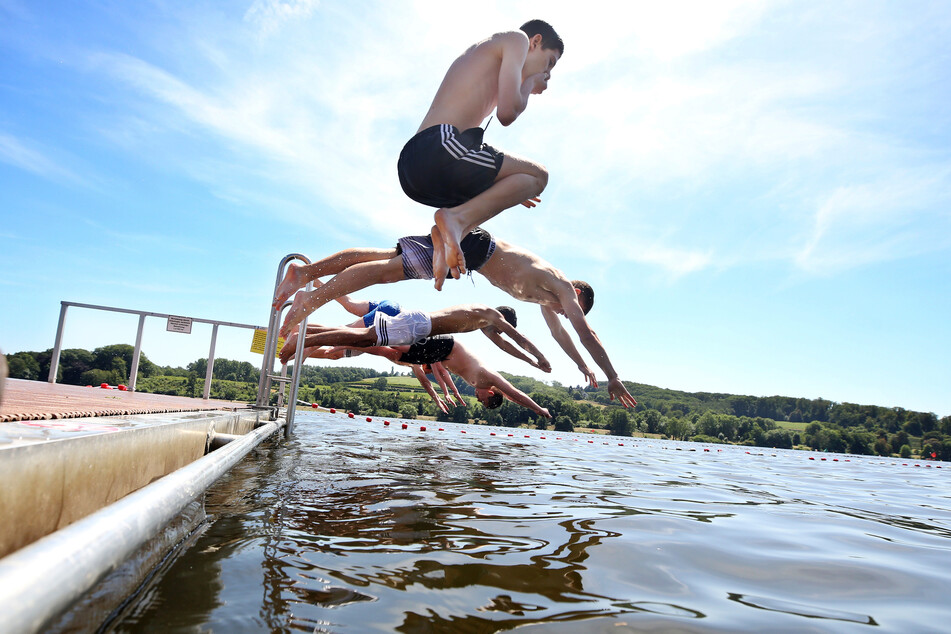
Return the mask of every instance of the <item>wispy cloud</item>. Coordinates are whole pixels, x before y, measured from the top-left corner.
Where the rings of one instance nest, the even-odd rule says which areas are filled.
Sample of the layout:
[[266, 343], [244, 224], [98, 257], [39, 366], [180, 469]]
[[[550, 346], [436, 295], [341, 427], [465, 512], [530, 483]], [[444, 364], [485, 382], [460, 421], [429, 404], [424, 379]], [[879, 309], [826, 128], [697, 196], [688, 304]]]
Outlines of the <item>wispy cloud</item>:
[[77, 184], [84, 184], [83, 179], [36, 148], [29, 142], [0, 131], [0, 161], [50, 180], [62, 183]]
[[[774, 58], [763, 51], [770, 17], [785, 10], [759, 2], [687, 3], [635, 8], [636, 16], [615, 25], [607, 39], [598, 18], [578, 14], [574, 5], [551, 4], [544, 17], [562, 25], [568, 48], [549, 89], [512, 128], [490, 127], [487, 141], [544, 162], [553, 174], [548, 196], [584, 202], [586, 210], [559, 210], [545, 234], [554, 243], [572, 243], [600, 262], [604, 236], [622, 236], [632, 225], [638, 230], [616, 257], [684, 275], [711, 267], [756, 265], [766, 253], [778, 254], [805, 271], [829, 241], [828, 220], [810, 220], [815, 203], [839, 209], [841, 197], [856, 195], [844, 183], [881, 182], [901, 164], [890, 132], [868, 126], [890, 106], [862, 96], [890, 90], [903, 76], [880, 64], [881, 76], [864, 67], [860, 55], [817, 54], [837, 29], [876, 30], [872, 18], [827, 26], [820, 10], [807, 11], [798, 19], [813, 41], [799, 43], [795, 28], [785, 44], [803, 52]], [[107, 51], [92, 55], [94, 66], [126, 88], [124, 120], [138, 134], [191, 136], [207, 140], [195, 154], [176, 157], [190, 177], [200, 179], [219, 197], [252, 207], [270, 199], [276, 216], [306, 226], [332, 225], [335, 231], [363, 230], [390, 235], [423, 228], [430, 212], [406, 200], [397, 186], [393, 167], [400, 148], [422, 115], [446, 65], [463, 46], [439, 27], [462, 11], [453, 8], [431, 15], [432, 3], [418, 2], [414, 14], [384, 4], [358, 24], [354, 16], [315, 2], [257, 1], [239, 21], [216, 25], [215, 39], [186, 33], [175, 58], [147, 58]], [[498, 28], [512, 18], [490, 8], [466, 28]], [[916, 251], [909, 240], [897, 240], [887, 249], [867, 252], [893, 258]], [[776, 225], [758, 236], [773, 243], [738, 248], [753, 226]], [[504, 231], [525, 221], [520, 209], [492, 222]], [[776, 217], [764, 222], [762, 199], [781, 191], [785, 198], [767, 211]], [[881, 54], [894, 42], [885, 37], [861, 44]], [[714, 210], [697, 203], [705, 198], [722, 200], [729, 190], [728, 204]], [[239, 35], [248, 28], [264, 37], [250, 45]], [[789, 248], [790, 236], [802, 237], [796, 248]], [[324, 45], [323, 36], [332, 34], [334, 47]], [[901, 217], [891, 213], [881, 226]]]
[[808, 273], [829, 274], [871, 263], [890, 260], [951, 247], [951, 164], [889, 174], [887, 179], [838, 187], [819, 204], [815, 213], [811, 235], [795, 257], [796, 264]]
[[260, 33], [265, 36], [273, 35], [286, 21], [305, 19], [310, 17], [319, 5], [319, 0], [256, 0], [243, 16], [245, 21], [255, 25], [260, 29]]
[[153, 231], [136, 233], [128, 231], [120, 231], [88, 218], [83, 218], [82, 223], [91, 228], [98, 238], [108, 238], [108, 242], [112, 248], [135, 253], [140, 253], [146, 250], [167, 253], [185, 252], [190, 253], [203, 253], [207, 250], [201, 246], [184, 244], [178, 234], [160, 234]]

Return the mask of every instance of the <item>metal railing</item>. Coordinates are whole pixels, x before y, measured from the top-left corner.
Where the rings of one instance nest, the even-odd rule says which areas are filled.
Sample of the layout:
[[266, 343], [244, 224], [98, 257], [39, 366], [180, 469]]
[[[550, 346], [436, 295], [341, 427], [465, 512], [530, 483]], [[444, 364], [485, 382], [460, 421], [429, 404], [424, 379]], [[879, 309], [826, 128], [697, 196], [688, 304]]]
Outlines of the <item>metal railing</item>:
[[38, 632], [44, 630], [44, 624], [75, 602], [101, 578], [119, 565], [137, 549], [166, 525], [222, 475], [260, 443], [280, 428], [284, 421], [279, 419], [259, 427], [201, 458], [104, 508], [17, 551], [0, 560], [0, 604], [3, 608], [3, 632]]
[[[293, 304], [289, 299], [280, 307], [272, 306], [271, 309], [258, 388], [257, 406], [263, 407], [269, 404], [271, 386], [274, 381], [282, 384], [278, 392], [278, 409], [284, 405], [284, 384], [289, 382], [291, 386], [287, 401], [285, 436], [293, 434], [294, 421], [300, 378], [300, 370], [303, 365], [299, 360], [299, 354], [295, 359], [291, 378], [286, 377], [286, 365], [282, 366], [281, 374], [274, 374], [274, 365], [279, 338], [279, 333], [283, 311]], [[307, 257], [298, 253], [292, 253], [283, 258], [278, 267], [273, 297], [284, 277], [288, 264], [296, 259], [306, 264], [312, 263]], [[306, 335], [307, 317], [301, 321], [298, 331], [297, 346], [299, 352], [303, 347]], [[311, 292], [313, 285], [309, 281], [304, 289]]]
[[215, 356], [215, 350], [218, 330], [218, 326], [224, 326], [260, 330], [259, 326], [214, 320], [188, 317], [182, 318], [168, 314], [72, 302], [62, 301], [58, 325], [48, 378], [48, 382], [55, 383], [62, 349], [62, 342], [67, 312], [69, 307], [83, 308], [138, 315], [139, 319], [136, 340], [133, 353], [128, 384], [128, 388], [134, 392], [136, 384], [144, 326], [146, 317], [171, 318], [187, 319], [192, 322], [212, 324], [213, 328], [207, 364], [203, 395], [204, 400], [209, 400]]

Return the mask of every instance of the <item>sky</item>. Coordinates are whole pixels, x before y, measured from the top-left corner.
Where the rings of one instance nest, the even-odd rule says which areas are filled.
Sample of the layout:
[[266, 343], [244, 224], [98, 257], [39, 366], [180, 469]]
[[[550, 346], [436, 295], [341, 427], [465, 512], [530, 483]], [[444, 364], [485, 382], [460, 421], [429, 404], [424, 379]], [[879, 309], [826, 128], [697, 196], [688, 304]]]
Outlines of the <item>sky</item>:
[[[589, 319], [622, 379], [685, 391], [804, 397], [951, 414], [951, 6], [948, 2], [818, 1], [630, 2], [623, 5], [517, 1], [468, 3], [327, 0], [0, 1], [0, 347], [5, 353], [52, 348], [62, 301], [264, 326], [281, 258], [292, 252], [319, 258], [349, 247], [392, 247], [400, 236], [427, 233], [434, 211], [406, 198], [394, 168], [402, 146], [415, 132], [449, 64], [472, 43], [536, 17], [550, 21], [566, 44], [545, 93], [531, 98], [525, 112], [508, 128], [492, 120], [485, 142], [545, 164], [551, 176], [538, 208], [510, 208], [484, 225], [494, 235], [535, 252], [573, 278], [590, 281], [597, 296]], [[469, 302], [516, 305], [520, 328], [553, 363], [548, 375], [506, 356], [477, 332], [459, 336], [489, 367], [568, 385], [583, 385], [583, 376], [551, 338], [536, 306], [516, 302], [477, 275], [435, 291], [430, 282], [410, 281], [367, 289], [356, 298], [391, 299], [424, 311]], [[70, 307], [64, 333], [65, 349], [136, 342], [136, 316]], [[208, 354], [212, 327], [196, 323], [190, 335], [166, 332], [166, 320], [148, 318], [142, 350], [153, 363], [182, 366]], [[215, 356], [261, 364], [247, 329], [221, 328]], [[350, 316], [334, 304], [315, 312], [311, 323], [343, 324]], [[390, 371], [392, 365], [363, 356], [351, 364]]]

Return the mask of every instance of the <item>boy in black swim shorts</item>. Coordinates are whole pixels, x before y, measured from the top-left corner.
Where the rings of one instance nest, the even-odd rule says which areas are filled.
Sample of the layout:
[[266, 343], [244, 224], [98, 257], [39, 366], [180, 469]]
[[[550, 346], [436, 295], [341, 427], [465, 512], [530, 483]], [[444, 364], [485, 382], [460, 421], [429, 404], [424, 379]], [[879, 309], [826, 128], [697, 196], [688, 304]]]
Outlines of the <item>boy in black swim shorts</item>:
[[[297, 293], [290, 315], [303, 311], [308, 314], [328, 301], [339, 298], [334, 296], [333, 290], [342, 286], [360, 289], [374, 284], [395, 282], [407, 279], [433, 279], [432, 261], [433, 245], [429, 236], [410, 236], [399, 239], [395, 249], [358, 248], [342, 251], [329, 257], [307, 265], [290, 264], [273, 300], [273, 305], [278, 308], [296, 291], [309, 282], [315, 282], [319, 286], [314, 291]], [[477, 271], [492, 257], [496, 249], [496, 242], [488, 232], [481, 228], [476, 228], [462, 240], [468, 271]], [[337, 271], [336, 275], [324, 285], [319, 283], [318, 277], [327, 274], [328, 270]], [[289, 338], [291, 327], [281, 328], [281, 336]], [[448, 271], [443, 270], [443, 279]]]
[[[433, 267], [433, 255], [434, 247], [431, 236], [409, 236], [398, 239], [397, 254], [401, 256], [404, 276], [405, 279], [431, 279], [435, 277]], [[495, 242], [489, 233], [478, 227], [464, 237], [460, 244], [465, 258], [466, 268], [469, 272], [476, 271], [491, 257], [495, 249]]]
[[531, 20], [515, 31], [498, 33], [468, 48], [449, 68], [416, 134], [403, 148], [398, 163], [398, 174], [403, 191], [413, 200], [437, 208], [430, 236], [434, 245], [432, 269], [435, 273], [435, 288], [440, 291], [448, 269], [456, 279], [467, 270], [461, 241], [471, 230], [506, 209], [519, 204], [534, 208], [548, 181], [548, 171], [540, 164], [505, 153], [483, 143], [482, 123], [493, 111], [503, 126], [509, 126], [526, 109], [530, 95], [546, 91], [552, 70], [564, 51], [563, 41], [550, 25], [541, 20]]

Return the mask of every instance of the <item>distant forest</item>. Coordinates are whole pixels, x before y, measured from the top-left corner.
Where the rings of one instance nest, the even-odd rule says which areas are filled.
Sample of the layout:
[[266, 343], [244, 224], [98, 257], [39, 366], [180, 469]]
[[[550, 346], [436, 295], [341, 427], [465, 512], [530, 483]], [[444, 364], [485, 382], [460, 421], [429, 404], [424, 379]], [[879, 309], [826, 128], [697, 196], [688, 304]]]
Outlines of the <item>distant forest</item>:
[[[550, 411], [556, 430], [603, 429], [618, 435], [643, 434], [714, 443], [731, 443], [780, 448], [800, 448], [870, 455], [919, 456], [924, 459], [951, 460], [951, 417], [897, 408], [780, 396], [761, 397], [671, 390], [638, 383], [624, 382], [639, 404], [632, 412], [612, 402], [603, 383], [600, 389], [541, 382], [530, 378], [503, 373], [508, 380]], [[409, 418], [421, 416], [460, 422], [483, 422], [494, 425], [541, 426], [545, 422], [531, 412], [507, 402], [498, 410], [485, 410], [476, 400], [442, 414], [407, 372], [387, 374], [368, 369], [342, 366], [303, 366], [300, 399], [363, 414]], [[57, 381], [77, 385], [119, 384], [128, 381], [133, 349], [131, 345], [117, 344], [92, 350], [68, 349], [61, 352]], [[198, 359], [183, 368], [157, 366], [141, 353], [136, 390], [190, 396], [201, 396], [208, 362]], [[213, 398], [254, 401], [260, 370], [247, 362], [215, 359], [211, 392]], [[53, 350], [38, 352], [18, 352], [7, 357], [11, 378], [47, 380]], [[473, 395], [473, 390], [459, 379], [456, 384], [463, 395]]]

